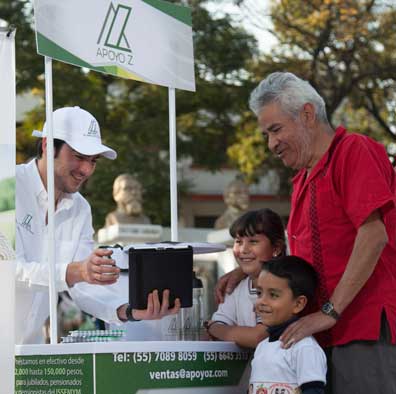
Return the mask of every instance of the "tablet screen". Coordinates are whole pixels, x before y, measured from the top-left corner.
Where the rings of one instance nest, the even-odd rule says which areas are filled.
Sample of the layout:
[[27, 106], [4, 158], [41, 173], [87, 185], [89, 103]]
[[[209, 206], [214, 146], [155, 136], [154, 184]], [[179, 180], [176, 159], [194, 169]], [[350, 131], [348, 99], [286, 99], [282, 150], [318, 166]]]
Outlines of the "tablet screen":
[[174, 307], [174, 302], [176, 298], [180, 298], [182, 307], [192, 307], [192, 282], [193, 260], [193, 251], [191, 247], [181, 248], [170, 248], [160, 249], [129, 249], [129, 302], [134, 309], [147, 309], [147, 298], [149, 293], [156, 289], [159, 291], [160, 300], [162, 303], [162, 292], [166, 289], [170, 289], [170, 308]]

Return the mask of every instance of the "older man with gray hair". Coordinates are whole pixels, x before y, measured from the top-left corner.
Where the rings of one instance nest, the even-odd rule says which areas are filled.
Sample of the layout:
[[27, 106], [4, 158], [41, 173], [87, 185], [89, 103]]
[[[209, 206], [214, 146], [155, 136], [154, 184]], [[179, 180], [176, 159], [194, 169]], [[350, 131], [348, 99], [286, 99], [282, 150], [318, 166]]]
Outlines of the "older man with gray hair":
[[319, 274], [320, 282], [316, 310], [286, 327], [280, 338], [286, 349], [305, 337], [315, 333], [323, 345], [331, 350], [333, 394], [350, 393], [358, 394], [379, 392], [390, 394], [396, 392], [395, 368], [396, 360], [396, 237], [395, 174], [384, 147], [366, 136], [347, 132], [342, 125], [333, 130], [327, 119], [324, 100], [310, 84], [291, 73], [275, 72], [264, 79], [252, 93], [250, 99], [250, 106], [258, 118], [259, 125], [270, 149], [285, 165], [298, 171], [293, 180], [293, 190], [290, 216], [287, 228], [290, 252], [311, 262]]

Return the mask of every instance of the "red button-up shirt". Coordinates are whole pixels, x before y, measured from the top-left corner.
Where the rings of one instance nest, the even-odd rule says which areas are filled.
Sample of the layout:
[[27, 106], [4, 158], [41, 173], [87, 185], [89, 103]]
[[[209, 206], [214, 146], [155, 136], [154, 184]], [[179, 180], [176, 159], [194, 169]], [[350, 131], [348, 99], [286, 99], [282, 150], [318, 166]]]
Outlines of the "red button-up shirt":
[[372, 275], [351, 303], [343, 312], [337, 324], [329, 331], [319, 334], [318, 338], [324, 346], [345, 344], [355, 340], [375, 340], [379, 338], [381, 314], [384, 309], [391, 328], [392, 342], [396, 342], [396, 242], [395, 174], [383, 146], [364, 135], [347, 133], [344, 128], [338, 127], [329, 149], [313, 169], [307, 178], [305, 169], [299, 171], [293, 180], [293, 191], [291, 203], [291, 212], [288, 225], [288, 235], [291, 253], [301, 257], [312, 263], [319, 274], [320, 280], [317, 303], [318, 308], [329, 299], [344, 272], [352, 251], [358, 229], [373, 211], [380, 210], [389, 240], [384, 249]]

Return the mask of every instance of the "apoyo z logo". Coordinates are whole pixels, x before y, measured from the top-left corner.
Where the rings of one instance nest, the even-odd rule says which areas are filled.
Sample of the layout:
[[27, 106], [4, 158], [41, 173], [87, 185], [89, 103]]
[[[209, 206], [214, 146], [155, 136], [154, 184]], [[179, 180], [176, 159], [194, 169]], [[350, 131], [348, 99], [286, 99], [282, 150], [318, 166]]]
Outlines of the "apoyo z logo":
[[131, 14], [132, 8], [121, 4], [116, 5], [115, 7], [113, 3], [110, 3], [97, 42], [99, 46], [97, 50], [97, 56], [110, 61], [119, 63], [133, 65], [132, 60], [133, 58], [131, 48], [126, 35], [125, 32]]
[[86, 136], [91, 137], [100, 138], [100, 131], [99, 126], [96, 120], [91, 120], [89, 127], [87, 131], [88, 132], [83, 135]]
[[32, 223], [33, 216], [30, 214], [26, 214], [22, 222], [18, 223], [20, 226], [32, 234], [33, 234], [32, 227]]

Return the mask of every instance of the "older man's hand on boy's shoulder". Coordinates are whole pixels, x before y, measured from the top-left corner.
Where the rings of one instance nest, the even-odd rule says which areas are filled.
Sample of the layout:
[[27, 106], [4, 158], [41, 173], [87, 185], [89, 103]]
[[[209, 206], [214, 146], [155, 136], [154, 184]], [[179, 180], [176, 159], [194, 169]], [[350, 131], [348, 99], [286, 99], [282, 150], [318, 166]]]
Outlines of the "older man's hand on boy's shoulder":
[[336, 324], [336, 320], [331, 317], [326, 315], [320, 311], [310, 314], [301, 318], [295, 322], [289, 325], [280, 337], [280, 341], [283, 343], [282, 347], [286, 349], [291, 347], [295, 343], [306, 337], [310, 336], [316, 333], [327, 330], [331, 328]]
[[241, 268], [237, 267], [232, 271], [222, 276], [218, 281], [215, 287], [215, 299], [217, 304], [223, 303], [226, 294], [231, 294], [236, 287], [246, 276], [243, 272]]

